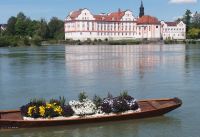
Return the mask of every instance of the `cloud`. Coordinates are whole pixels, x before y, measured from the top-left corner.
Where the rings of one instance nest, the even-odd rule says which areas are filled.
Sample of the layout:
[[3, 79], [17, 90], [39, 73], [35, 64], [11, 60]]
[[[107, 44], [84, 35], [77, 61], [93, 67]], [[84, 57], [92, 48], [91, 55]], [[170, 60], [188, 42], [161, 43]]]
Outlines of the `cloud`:
[[183, 4], [187, 3], [185, 4], [192, 3], [197, 3], [197, 0], [170, 0], [169, 3], [180, 4], [182, 4], [185, 3]]

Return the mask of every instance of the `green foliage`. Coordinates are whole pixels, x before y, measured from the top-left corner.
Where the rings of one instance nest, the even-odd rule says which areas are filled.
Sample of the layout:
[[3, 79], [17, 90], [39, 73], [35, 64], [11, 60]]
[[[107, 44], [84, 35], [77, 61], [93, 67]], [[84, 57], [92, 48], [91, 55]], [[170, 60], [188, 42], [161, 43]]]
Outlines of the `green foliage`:
[[[21, 45], [25, 46], [36, 45], [41, 45], [41, 42], [44, 40], [54, 39], [57, 40], [64, 40], [64, 21], [57, 19], [59, 18], [54, 17], [51, 19], [49, 23], [44, 19], [39, 20], [32, 20], [28, 17], [22, 12], [19, 12], [16, 17], [13, 16], [8, 19], [7, 23], [7, 27], [5, 32], [4, 33], [0, 32], [1, 34], [1, 38], [0, 36], [1, 41], [0, 42], [0, 46], [17, 46]], [[16, 38], [17, 36], [17, 40]]]
[[15, 30], [15, 26], [17, 19], [17, 18], [12, 16], [12, 17], [9, 18], [7, 22], [6, 34], [9, 35], [15, 35], [16, 31]]
[[63, 96], [59, 96], [60, 105], [63, 106], [64, 106], [66, 102], [66, 98]]
[[81, 102], [85, 101], [83, 100], [88, 98], [88, 97], [84, 91], [82, 92], [80, 92], [78, 96], [79, 101]]
[[100, 106], [101, 106], [102, 100], [103, 99], [99, 96], [95, 95], [94, 94], [93, 101], [97, 108]]
[[107, 98], [113, 98], [113, 95], [109, 92], [108, 91]]
[[200, 29], [196, 28], [193, 28], [189, 29], [189, 30], [187, 34], [187, 37], [191, 39], [200, 39]]
[[61, 19], [60, 21], [57, 17], [52, 17], [49, 23], [48, 22], [49, 34], [49, 38], [58, 39], [62, 40], [63, 38], [64, 40], [64, 23]]
[[191, 11], [187, 9], [183, 17], [183, 20], [186, 25], [186, 30], [187, 32], [190, 26], [192, 16], [192, 12]]
[[62, 107], [64, 106], [66, 102], [66, 98], [63, 96], [61, 97], [60, 95], [59, 99], [52, 99], [54, 98], [50, 99], [49, 103], [52, 104], [56, 103], [54, 104], [59, 105]]
[[120, 97], [125, 97], [129, 96], [128, 92], [129, 91], [125, 90], [120, 93]]
[[44, 98], [38, 98], [40, 99], [34, 98], [30, 100], [30, 104], [34, 105], [35, 106], [41, 106], [46, 104], [46, 102]]
[[42, 38], [40, 36], [36, 35], [32, 38], [32, 44], [35, 45], [40, 46], [42, 41]]
[[5, 47], [10, 45], [9, 41], [4, 37], [0, 37], [0, 47]]
[[[195, 13], [192, 17], [192, 12], [190, 10], [186, 10], [186, 11], [182, 18], [180, 18], [176, 21], [182, 21], [186, 24], [186, 28], [187, 38], [192, 39], [199, 39], [200, 37], [199, 31], [200, 27], [200, 13], [196, 12]], [[168, 41], [167, 42], [168, 44]]]

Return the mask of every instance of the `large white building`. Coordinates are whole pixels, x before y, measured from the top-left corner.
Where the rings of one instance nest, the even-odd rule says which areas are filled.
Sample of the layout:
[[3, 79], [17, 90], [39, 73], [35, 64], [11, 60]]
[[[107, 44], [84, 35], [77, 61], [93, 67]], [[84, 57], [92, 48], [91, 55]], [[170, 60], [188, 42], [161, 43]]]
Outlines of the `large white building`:
[[169, 37], [173, 38], [174, 39], [185, 39], [185, 29], [186, 31], [185, 25], [182, 21], [175, 26], [173, 26], [173, 30], [175, 27], [177, 31], [181, 28], [181, 36], [178, 34], [174, 36], [175, 30], [171, 31], [171, 27], [169, 32], [168, 30], [169, 26], [166, 22], [161, 22], [155, 17], [144, 15], [144, 8], [142, 3], [141, 2], [140, 13], [140, 17], [135, 17], [132, 11], [128, 10], [122, 11], [119, 9], [117, 12], [113, 12], [108, 14], [101, 14], [95, 15], [91, 13], [88, 9], [78, 9], [80, 10], [70, 12], [68, 16], [66, 17], [65, 22], [65, 39], [82, 40], [87, 40], [88, 38], [93, 40], [96, 39], [103, 39], [101, 40], [107, 39], [111, 40], [132, 39], [161, 39], [161, 38], [165, 39]]

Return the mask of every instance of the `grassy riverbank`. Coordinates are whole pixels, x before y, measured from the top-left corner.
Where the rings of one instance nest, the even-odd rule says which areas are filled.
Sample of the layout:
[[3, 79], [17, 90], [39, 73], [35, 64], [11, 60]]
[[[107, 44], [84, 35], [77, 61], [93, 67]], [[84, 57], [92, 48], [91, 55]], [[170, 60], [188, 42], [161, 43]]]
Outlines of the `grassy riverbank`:
[[200, 44], [200, 39], [187, 39], [185, 40], [165, 40], [163, 41], [165, 45], [166, 44]]
[[34, 45], [38, 46], [41, 45], [42, 40], [41, 39], [41, 38], [36, 36], [32, 38], [27, 37], [15, 36], [4, 36], [0, 37], [0, 47], [5, 47], [12, 46], [10, 47], [25, 46], [29, 46]]
[[142, 41], [140, 40], [111, 40], [105, 39], [106, 40], [97, 39], [99, 40], [95, 39], [95, 40], [88, 39], [84, 41], [76, 40], [67, 39], [69, 40], [53, 40], [43, 41], [42, 44], [45, 45], [58, 44], [73, 45], [137, 45], [142, 43]]
[[17, 36], [4, 36], [0, 37], [0, 47], [9, 47], [28, 46], [32, 46], [51, 45], [62, 45], [60, 44], [67, 45], [130, 45], [149, 44], [200, 44], [200, 40], [195, 39], [179, 40], [163, 40], [165, 41], [159, 40], [154, 41], [148, 40], [136, 40], [132, 39], [126, 40], [112, 40], [104, 39], [106, 40], [96, 39], [94, 40], [88, 39], [84, 41], [76, 40], [70, 40], [72, 39], [64, 40], [57, 40], [53, 39], [43, 40], [39, 37], [33, 37], [33, 38]]

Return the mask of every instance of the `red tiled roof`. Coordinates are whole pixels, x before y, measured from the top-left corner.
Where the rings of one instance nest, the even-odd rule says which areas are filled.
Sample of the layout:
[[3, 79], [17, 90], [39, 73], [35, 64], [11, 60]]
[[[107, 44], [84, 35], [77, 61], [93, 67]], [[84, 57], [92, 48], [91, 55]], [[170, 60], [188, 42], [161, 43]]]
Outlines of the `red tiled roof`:
[[110, 21], [120, 21], [123, 16], [124, 16], [125, 12], [126, 11], [120, 11], [111, 13], [107, 16], [107, 20]]
[[138, 25], [143, 24], [160, 24], [159, 20], [155, 17], [149, 16], [150, 15], [145, 15], [143, 16], [137, 20], [137, 24], [140, 24]]
[[125, 12], [126, 11], [117, 11], [119, 12], [114, 12], [107, 15], [94, 15], [95, 20], [98, 20], [101, 21], [99, 20], [104, 21], [120, 21], [123, 16], [124, 16]]
[[70, 15], [70, 17], [72, 20], [78, 17], [81, 13], [81, 11], [84, 9], [80, 9], [77, 11], [73, 11]]
[[104, 19], [108, 16], [106, 15], [94, 15], [95, 20], [99, 21], [106, 20]]
[[177, 26], [177, 23], [175, 22], [164, 22], [169, 26]]

